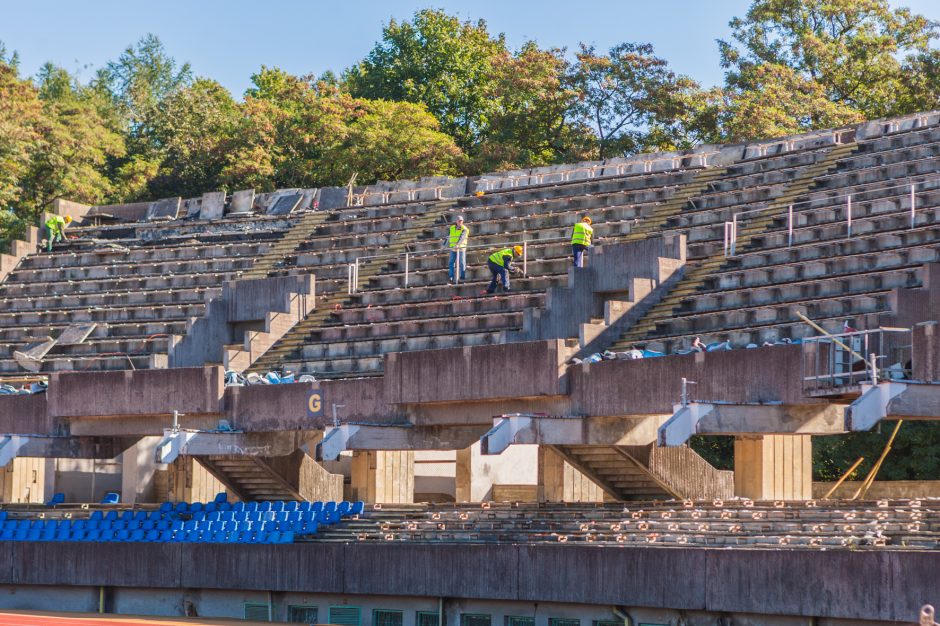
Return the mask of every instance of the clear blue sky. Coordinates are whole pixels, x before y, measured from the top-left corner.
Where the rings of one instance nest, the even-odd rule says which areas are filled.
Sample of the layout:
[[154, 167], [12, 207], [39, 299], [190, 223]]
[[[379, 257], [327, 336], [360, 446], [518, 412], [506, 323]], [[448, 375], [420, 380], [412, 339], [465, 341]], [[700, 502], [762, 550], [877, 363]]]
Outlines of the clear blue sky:
[[[605, 48], [623, 41], [647, 41], [679, 71], [708, 86], [722, 82], [715, 39], [728, 36], [727, 22], [734, 16], [744, 14], [751, 0], [543, 0], [539, 1], [495, 0], [415, 2], [408, 0], [341, 1], [299, 0], [159, 0], [147, 3], [134, 0], [0, 0], [0, 41], [20, 54], [23, 74], [32, 75], [47, 60], [88, 77], [99, 67], [149, 31], [157, 35], [177, 61], [190, 61], [196, 74], [217, 79], [238, 97], [249, 86], [250, 76], [263, 65], [278, 66], [294, 74], [319, 73], [329, 69], [339, 72], [361, 58], [371, 49], [389, 18], [408, 19], [418, 8], [437, 7], [465, 18], [486, 19], [492, 32], [504, 32], [512, 48], [531, 38], [543, 46], [575, 47], [580, 40]], [[894, 6], [907, 6], [931, 19], [940, 20], [940, 0], [891, 1]]]

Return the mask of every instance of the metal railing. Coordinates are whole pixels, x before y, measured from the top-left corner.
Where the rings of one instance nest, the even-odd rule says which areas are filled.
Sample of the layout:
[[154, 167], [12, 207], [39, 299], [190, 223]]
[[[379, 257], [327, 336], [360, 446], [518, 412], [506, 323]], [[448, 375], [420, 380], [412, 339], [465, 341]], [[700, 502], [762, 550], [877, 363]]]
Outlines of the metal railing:
[[[416, 258], [431, 257], [441, 255], [448, 255], [455, 249], [447, 248], [439, 248], [420, 252], [408, 252], [393, 254], [387, 254], [369, 255], [357, 257], [353, 263], [348, 264], [347, 271], [347, 295], [357, 293], [359, 289], [360, 266], [365, 262], [380, 259], [402, 259], [404, 263], [404, 288], [411, 287], [412, 260]], [[519, 246], [523, 247], [522, 262], [522, 276], [528, 276], [528, 250], [530, 245], [538, 245], [571, 241], [568, 237], [556, 238], [531, 240], [525, 239], [519, 241], [502, 244], [479, 244], [466, 246], [463, 250], [488, 249], [494, 250]], [[454, 284], [461, 283], [460, 259], [455, 263]], [[465, 263], [465, 272], [469, 267], [469, 263]]]
[[864, 383], [876, 384], [881, 380], [909, 380], [911, 376], [911, 328], [880, 327], [880, 328], [803, 338], [802, 380], [804, 391], [815, 391], [854, 386]]
[[[844, 221], [846, 225], [846, 238], [852, 238], [853, 226], [863, 222], [872, 221], [875, 217], [856, 219], [853, 209], [861, 202], [874, 202], [909, 197], [909, 229], [916, 228], [917, 204], [917, 185], [924, 185], [928, 183], [940, 183], [940, 176], [916, 181], [906, 182], [893, 185], [884, 185], [880, 183], [871, 183], [864, 185], [857, 185], [852, 193], [836, 195], [835, 200], [844, 200]], [[723, 248], [725, 257], [736, 257], [739, 225], [744, 219], [755, 214], [765, 215], [769, 209], [765, 207], [741, 212], [734, 214], [731, 220], [724, 221], [724, 237]], [[801, 201], [787, 205], [786, 212], [778, 215], [786, 215], [787, 225], [787, 247], [792, 247], [796, 225], [794, 207], [818, 203], [818, 199]], [[798, 215], [805, 216], [837, 210], [839, 205], [830, 205], [802, 211]], [[858, 200], [858, 196], [876, 192], [902, 189], [902, 192], [862, 201]], [[924, 188], [923, 192], [937, 190]], [[871, 185], [870, 189], [858, 190]]]

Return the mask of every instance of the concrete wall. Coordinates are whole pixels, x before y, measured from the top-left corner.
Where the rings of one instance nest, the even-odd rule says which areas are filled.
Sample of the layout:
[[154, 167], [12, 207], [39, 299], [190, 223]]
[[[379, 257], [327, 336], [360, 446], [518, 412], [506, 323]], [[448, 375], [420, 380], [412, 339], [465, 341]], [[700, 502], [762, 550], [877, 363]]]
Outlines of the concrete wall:
[[766, 435], [751, 437], [736, 437], [734, 445], [734, 492], [736, 496], [764, 500], [805, 500], [813, 497], [811, 436], [806, 435]]
[[934, 553], [897, 550], [829, 551], [794, 550], [610, 547], [547, 544], [521, 545], [381, 543], [264, 545], [21, 543], [0, 544], [0, 585], [53, 585], [185, 590], [230, 590], [358, 596], [376, 595], [516, 602], [558, 603], [728, 613], [799, 616], [851, 620], [911, 621], [925, 602], [937, 602]]
[[2, 502], [7, 503], [44, 503], [51, 497], [55, 474], [55, 460], [42, 458], [15, 458], [6, 466], [0, 470], [0, 477], [2, 477]]
[[353, 453], [351, 471], [351, 499], [377, 503], [414, 503], [414, 450], [395, 450], [393, 451], [357, 451]]
[[168, 489], [167, 500], [174, 502], [212, 502], [218, 493], [227, 492], [229, 501], [238, 501], [237, 496], [228, 492], [227, 488], [191, 456], [181, 456], [168, 466]]

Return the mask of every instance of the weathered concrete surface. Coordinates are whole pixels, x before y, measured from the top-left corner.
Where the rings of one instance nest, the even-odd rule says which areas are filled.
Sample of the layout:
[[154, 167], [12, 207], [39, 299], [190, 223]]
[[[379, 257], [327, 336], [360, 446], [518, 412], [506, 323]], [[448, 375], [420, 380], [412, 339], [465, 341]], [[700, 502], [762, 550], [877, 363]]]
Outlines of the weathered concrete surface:
[[37, 394], [35, 395], [8, 395], [0, 396], [0, 433], [49, 434], [53, 433], [53, 423], [47, 407], [47, 394]]
[[910, 622], [925, 602], [936, 601], [936, 552], [860, 550], [771, 550], [508, 544], [325, 543], [276, 545], [22, 543], [0, 543], [0, 584], [138, 587], [160, 589], [224, 589], [510, 600], [627, 606], [865, 620]]
[[222, 367], [200, 367], [196, 368], [158, 369], [132, 371], [51, 373], [47, 393], [49, 414], [55, 418], [94, 418], [151, 415], [170, 415], [176, 410], [191, 416], [221, 414], [224, 377]]
[[718, 401], [739, 403], [758, 402], [781, 402], [787, 404], [813, 404], [825, 402], [803, 396], [800, 378], [801, 346], [774, 346], [754, 349], [693, 354], [627, 361], [608, 361], [571, 367], [568, 374], [571, 393], [572, 413], [582, 415], [634, 415], [670, 413], [681, 397], [681, 378], [686, 378], [697, 383], [691, 390], [692, 399], [703, 401]]
[[563, 365], [568, 352], [563, 341], [549, 340], [498, 345], [387, 354], [385, 358], [385, 398], [391, 404], [403, 404], [484, 400], [564, 395], [566, 391], [563, 374]]

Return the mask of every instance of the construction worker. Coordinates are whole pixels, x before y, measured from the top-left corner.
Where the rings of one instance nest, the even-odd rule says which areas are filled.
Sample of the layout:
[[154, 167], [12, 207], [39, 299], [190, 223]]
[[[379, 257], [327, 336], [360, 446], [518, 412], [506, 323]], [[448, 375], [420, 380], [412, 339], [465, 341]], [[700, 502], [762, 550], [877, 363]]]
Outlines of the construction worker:
[[72, 220], [71, 216], [52, 215], [45, 223], [47, 246], [47, 251], [51, 253], [53, 241], [64, 241], [65, 237], [64, 232], [67, 225], [71, 224]]
[[584, 252], [592, 245], [593, 230], [591, 226], [592, 221], [590, 217], [584, 216], [581, 221], [575, 224], [573, 228], [571, 240], [573, 259], [573, 265], [577, 267], [583, 267], [583, 258]]
[[509, 280], [509, 272], [515, 273], [522, 270], [513, 265], [514, 258], [523, 255], [523, 247], [518, 245], [511, 248], [505, 248], [491, 254], [488, 258], [487, 263], [492, 275], [491, 281], [485, 293], [491, 294], [495, 292], [498, 284], [501, 284], [505, 292], [511, 291]]
[[450, 253], [449, 262], [449, 282], [453, 283], [459, 270], [459, 281], [466, 281], [466, 251], [469, 235], [469, 228], [465, 225], [463, 216], [457, 215], [455, 223], [450, 226], [447, 241], [447, 247]]

